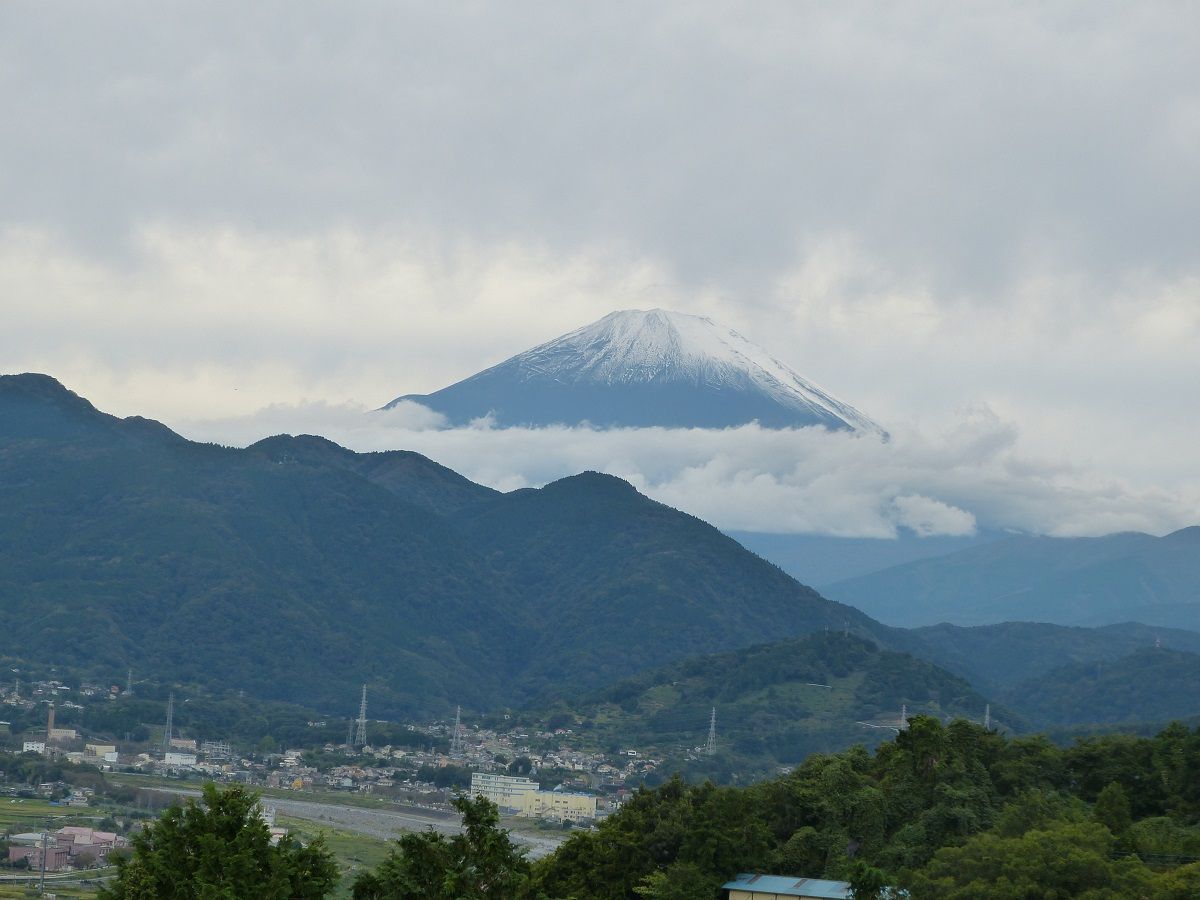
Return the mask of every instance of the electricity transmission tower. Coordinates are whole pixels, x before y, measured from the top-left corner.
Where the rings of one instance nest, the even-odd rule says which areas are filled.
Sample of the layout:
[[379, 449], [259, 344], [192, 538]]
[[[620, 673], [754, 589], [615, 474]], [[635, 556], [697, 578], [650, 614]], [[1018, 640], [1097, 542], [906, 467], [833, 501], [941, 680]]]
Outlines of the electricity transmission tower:
[[366, 744], [366, 715], [367, 693], [367, 687], [364, 683], [362, 691], [359, 714], [357, 721], [357, 729], [354, 740], [354, 746], [361, 747]]
[[162, 748], [164, 755], [170, 750], [173, 732], [173, 701], [174, 703], [173, 692], [169, 694]]
[[709, 755], [714, 755], [716, 750], [716, 712], [714, 706], [711, 713], [708, 735], [706, 745], [706, 753]]
[[464, 744], [461, 732], [461, 706], [457, 706], [455, 720], [450, 745], [450, 756], [455, 758], [463, 756]]

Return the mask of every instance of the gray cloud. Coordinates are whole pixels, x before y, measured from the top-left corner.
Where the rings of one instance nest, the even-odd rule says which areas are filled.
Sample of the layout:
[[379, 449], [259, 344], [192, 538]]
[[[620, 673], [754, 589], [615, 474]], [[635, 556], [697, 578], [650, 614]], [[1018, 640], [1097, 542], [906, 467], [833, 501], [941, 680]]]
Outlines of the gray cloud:
[[869, 253], [945, 292], [992, 297], [1033, 263], [1107, 274], [1148, 266], [1174, 273], [1193, 270], [1198, 233], [1199, 16], [1178, 4], [1065, 3], [1040, 5], [907, 3], [765, 4], [606, 4], [585, 9], [546, 3], [489, 5], [244, 3], [183, 4], [167, 15], [154, 3], [115, 4], [5, 4], [0, 32], [0, 88], [5, 98], [3, 190], [6, 222], [66, 228], [74, 237], [110, 246], [146, 222], [236, 223], [268, 230], [319, 229], [337, 221], [371, 227], [428, 229], [483, 240], [547, 241], [559, 253], [612, 242], [665, 261], [684, 282], [761, 290], [805, 242], [833, 231], [854, 230]]
[[[751, 520], [756, 493], [782, 529], [883, 533], [898, 525], [949, 532], [976, 521], [1071, 534], [1125, 526], [1161, 530], [1197, 515], [1198, 481], [1187, 449], [1200, 445], [1200, 155], [1200, 14], [1174, 3], [941, 4], [614, 3], [585, 7], [516, 2], [501, 5], [253, 3], [130, 3], [0, 4], [0, 370], [50, 372], [109, 410], [183, 423], [242, 420], [248, 432], [305, 421], [366, 441], [406, 442], [493, 484], [537, 483], [587, 464], [629, 475], [657, 495], [730, 525]], [[748, 432], [717, 436], [437, 431], [421, 421], [364, 436], [341, 414], [440, 386], [618, 308], [655, 306], [712, 315], [909, 439], [885, 448]], [[994, 409], [1000, 425], [976, 426], [962, 409]], [[472, 442], [501, 455], [489, 470]]]

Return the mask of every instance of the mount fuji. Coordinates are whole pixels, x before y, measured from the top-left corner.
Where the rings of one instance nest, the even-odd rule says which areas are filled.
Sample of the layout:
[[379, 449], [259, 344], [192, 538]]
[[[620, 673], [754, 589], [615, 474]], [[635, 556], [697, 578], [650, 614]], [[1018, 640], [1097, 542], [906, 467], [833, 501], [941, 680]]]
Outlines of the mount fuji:
[[433, 393], [397, 397], [385, 409], [410, 400], [442, 414], [452, 426], [489, 416], [501, 426], [591, 425], [597, 427], [732, 427], [756, 421], [769, 429], [814, 426], [882, 434], [882, 429], [861, 413], [805, 379], [743, 336], [704, 317], [657, 309], [618, 311]]

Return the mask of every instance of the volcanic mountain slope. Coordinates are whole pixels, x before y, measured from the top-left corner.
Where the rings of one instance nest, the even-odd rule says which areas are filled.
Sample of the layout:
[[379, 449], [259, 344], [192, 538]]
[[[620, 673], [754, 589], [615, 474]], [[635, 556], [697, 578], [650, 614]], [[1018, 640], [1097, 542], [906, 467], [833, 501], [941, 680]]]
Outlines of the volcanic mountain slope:
[[107, 416], [45, 375], [0, 376], [0, 606], [6, 620], [0, 655], [70, 663], [112, 676], [129, 666], [167, 678], [336, 709], [353, 703], [363, 682], [369, 683], [373, 710], [384, 716], [442, 711], [458, 702], [479, 708], [554, 694], [563, 685], [587, 687], [685, 656], [841, 626], [871, 636], [880, 626], [855, 611], [825, 600], [704, 523], [647, 499], [619, 480], [587, 473], [536, 490], [500, 495], [415, 454], [355, 454], [319, 438], [276, 436], [244, 450], [191, 443], [155, 422]]
[[595, 426], [724, 428], [756, 421], [768, 428], [815, 426], [882, 434], [878, 426], [852, 407], [819, 388], [734, 331], [701, 317], [656, 309], [615, 311], [598, 321], [525, 352], [473, 376], [428, 395], [404, 395], [387, 404], [389, 408], [405, 401], [417, 402], [445, 416], [455, 426], [490, 415], [498, 425], [590, 424]]

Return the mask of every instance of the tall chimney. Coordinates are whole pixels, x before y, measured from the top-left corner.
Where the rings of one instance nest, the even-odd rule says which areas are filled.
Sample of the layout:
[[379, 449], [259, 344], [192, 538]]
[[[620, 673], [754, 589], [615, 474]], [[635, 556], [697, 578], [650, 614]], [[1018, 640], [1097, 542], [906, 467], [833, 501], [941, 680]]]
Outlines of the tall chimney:
[[52, 700], [49, 705], [47, 732], [47, 740], [51, 740], [55, 725], [55, 707]]

